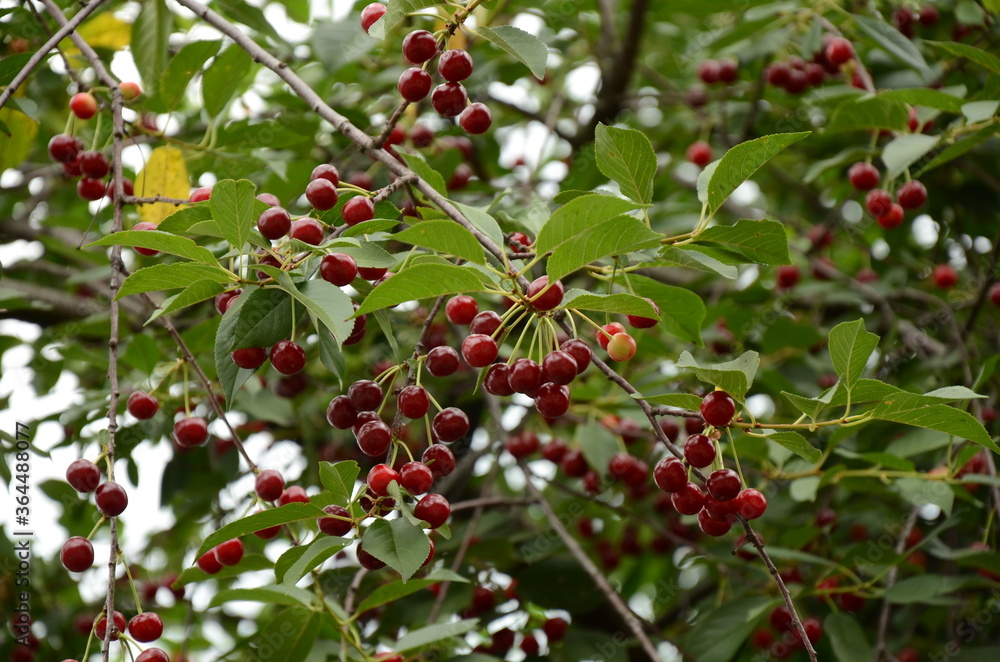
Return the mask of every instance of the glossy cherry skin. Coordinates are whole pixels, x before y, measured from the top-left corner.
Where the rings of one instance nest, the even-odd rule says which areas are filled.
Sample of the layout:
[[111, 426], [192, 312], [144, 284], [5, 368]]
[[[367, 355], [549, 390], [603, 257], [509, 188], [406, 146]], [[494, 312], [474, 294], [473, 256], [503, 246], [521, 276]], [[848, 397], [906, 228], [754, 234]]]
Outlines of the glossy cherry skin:
[[660, 460], [654, 468], [653, 474], [656, 485], [665, 492], [672, 493], [681, 491], [688, 481], [687, 476], [687, 471], [682, 462], [676, 458], [672, 457], [667, 457]]
[[684, 445], [684, 452], [685, 458], [691, 466], [698, 468], [703, 468], [709, 466], [714, 462], [716, 455], [716, 450], [714, 442], [706, 436], [701, 434], [694, 434], [689, 436]]
[[77, 491], [83, 493], [89, 493], [94, 491], [100, 483], [102, 476], [99, 468], [94, 463], [84, 459], [78, 459], [71, 463], [67, 469], [66, 474], [67, 482]]
[[388, 491], [388, 487], [391, 482], [400, 483], [400, 474], [386, 464], [378, 464], [369, 471], [366, 481], [371, 490], [378, 496], [382, 497], [389, 496]]
[[706, 423], [715, 427], [723, 427], [729, 425], [735, 413], [736, 405], [732, 397], [726, 392], [717, 390], [707, 394], [703, 399], [700, 408], [700, 412]]
[[94, 560], [94, 550], [92, 545], [89, 540], [79, 536], [75, 536], [68, 539], [64, 544], [60, 552], [60, 561], [66, 569], [72, 572], [82, 572], [92, 567]]
[[555, 281], [550, 288], [549, 283], [548, 276], [543, 276], [534, 280], [529, 286], [526, 294], [532, 305], [536, 310], [545, 311], [552, 310], [561, 304], [565, 291], [561, 281]]
[[433, 349], [428, 353], [426, 361], [426, 367], [431, 374], [437, 377], [445, 377], [454, 373], [459, 368], [459, 354], [454, 348], [446, 346], [440, 346]]
[[457, 440], [464, 436], [469, 430], [470, 424], [468, 417], [461, 409], [454, 407], [449, 407], [442, 410], [435, 415], [432, 424], [432, 429], [439, 440], [446, 442], [452, 442]]
[[446, 498], [438, 494], [426, 494], [414, 507], [414, 515], [419, 519], [426, 521], [431, 529], [435, 529], [441, 526], [448, 518], [450, 514], [450, 505]]
[[441, 444], [434, 444], [425, 449], [421, 457], [421, 461], [431, 470], [434, 478], [442, 478], [448, 476], [454, 471], [456, 464], [456, 458], [449, 448]]
[[318, 525], [320, 530], [327, 535], [334, 536], [344, 536], [352, 530], [353, 524], [350, 514], [345, 508], [337, 505], [330, 505], [323, 508], [324, 512], [334, 517], [323, 517], [318, 520]]
[[270, 357], [271, 365], [280, 373], [284, 375], [292, 375], [297, 373], [305, 367], [306, 361], [306, 355], [304, 350], [297, 343], [286, 340], [281, 340], [273, 345], [270, 351]]
[[405, 464], [400, 468], [399, 477], [400, 484], [406, 491], [415, 496], [424, 494], [429, 490], [433, 483], [434, 477], [433, 473], [429, 467], [421, 462], [412, 461]]
[[244, 545], [240, 539], [236, 538], [219, 544], [215, 549], [216, 559], [224, 566], [230, 566], [237, 565], [244, 556]]
[[95, 500], [98, 510], [107, 517], [117, 517], [126, 509], [128, 502], [127, 493], [121, 485], [111, 482], [105, 482], [98, 487], [95, 493]]
[[260, 472], [255, 479], [255, 491], [259, 498], [264, 501], [273, 501], [279, 498], [282, 494], [285, 488], [284, 478], [279, 471], [267, 469]]
[[137, 641], [146, 643], [157, 640], [162, 635], [163, 629], [163, 623], [160, 616], [151, 612], [145, 612], [132, 617], [128, 624], [128, 633]]

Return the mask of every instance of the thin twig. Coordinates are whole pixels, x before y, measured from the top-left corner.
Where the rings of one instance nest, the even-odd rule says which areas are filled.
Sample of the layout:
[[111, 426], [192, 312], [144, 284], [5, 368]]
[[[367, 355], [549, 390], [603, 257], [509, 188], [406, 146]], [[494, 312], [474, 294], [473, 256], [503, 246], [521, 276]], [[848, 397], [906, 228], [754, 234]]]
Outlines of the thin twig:
[[162, 203], [177, 205], [186, 204], [191, 204], [191, 199], [183, 199], [171, 198], [159, 195], [148, 197], [124, 196], [123, 202], [126, 204], [135, 205]]
[[[888, 598], [884, 598], [879, 616], [874, 658], [875, 662], [881, 661], [886, 649], [886, 639], [891, 606]], [[907, 518], [901, 531], [894, 550], [897, 556], [901, 555], [906, 546], [907, 540], [915, 524], [919, 511], [919, 507], [914, 507]], [[896, 581], [899, 565], [894, 565], [887, 574], [885, 588], [886, 594], [893, 587]]]

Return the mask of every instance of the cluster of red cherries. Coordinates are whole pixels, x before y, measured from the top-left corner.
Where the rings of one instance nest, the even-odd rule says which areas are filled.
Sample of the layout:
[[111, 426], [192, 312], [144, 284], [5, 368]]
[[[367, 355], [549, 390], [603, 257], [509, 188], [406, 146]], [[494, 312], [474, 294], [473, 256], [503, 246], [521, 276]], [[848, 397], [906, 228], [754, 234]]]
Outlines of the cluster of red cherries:
[[[473, 60], [467, 51], [460, 49], [441, 50], [438, 38], [426, 30], [417, 30], [408, 34], [403, 40], [402, 53], [407, 62], [414, 65], [403, 72], [398, 81], [397, 88], [400, 94], [407, 102], [418, 103], [430, 95], [432, 108], [442, 117], [451, 118], [458, 117], [459, 124], [467, 133], [475, 135], [485, 133], [492, 124], [492, 114], [485, 104], [477, 102], [469, 104], [468, 94], [462, 82], [471, 76], [473, 69]], [[372, 3], [365, 7], [361, 14], [361, 26], [367, 32], [388, 10], [383, 3]], [[444, 82], [431, 89], [433, 82], [427, 66], [440, 53], [436, 69]]]
[[[790, 94], [796, 95], [801, 94], [811, 87], [821, 86], [826, 80], [827, 76], [839, 74], [843, 65], [850, 61], [854, 56], [854, 49], [850, 41], [842, 37], [825, 34], [823, 47], [814, 54], [812, 61], [806, 62], [801, 58], [793, 56], [784, 61], [773, 62], [767, 69], [766, 76], [769, 84], [783, 89]], [[860, 78], [855, 73], [854, 85], [861, 86]]]
[[894, 229], [902, 223], [904, 218], [904, 210], [916, 210], [926, 203], [928, 194], [925, 186], [919, 180], [911, 180], [905, 183], [897, 190], [895, 203], [888, 191], [878, 188], [881, 175], [875, 166], [867, 162], [857, 162], [848, 169], [848, 178], [852, 186], [859, 191], [867, 191], [865, 207], [883, 229]]

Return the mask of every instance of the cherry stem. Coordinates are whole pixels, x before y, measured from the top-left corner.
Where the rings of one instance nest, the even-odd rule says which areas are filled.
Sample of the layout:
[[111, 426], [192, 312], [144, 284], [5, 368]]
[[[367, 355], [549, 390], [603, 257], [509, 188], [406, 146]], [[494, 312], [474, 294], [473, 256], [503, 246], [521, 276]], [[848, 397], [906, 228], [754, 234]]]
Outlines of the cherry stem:
[[143, 612], [138, 594], [136, 589], [134, 580], [131, 574], [129, 567], [123, 556], [122, 563], [125, 569], [129, 584], [135, 603], [138, 614], [142, 614]]
[[102, 516], [98, 522], [95, 525], [91, 531], [86, 538], [89, 541], [96, 533], [104, 523], [107, 519], [106, 517]]

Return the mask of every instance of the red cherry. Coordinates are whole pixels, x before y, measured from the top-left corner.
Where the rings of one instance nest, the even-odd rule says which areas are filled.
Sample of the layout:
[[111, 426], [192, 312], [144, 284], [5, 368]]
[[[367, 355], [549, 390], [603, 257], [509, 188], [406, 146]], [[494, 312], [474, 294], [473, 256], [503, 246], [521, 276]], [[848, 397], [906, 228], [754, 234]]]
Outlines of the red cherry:
[[101, 482], [101, 473], [96, 464], [84, 459], [78, 459], [71, 463], [67, 469], [66, 474], [67, 482], [77, 491], [83, 493], [89, 493], [95, 490]]
[[415, 124], [411, 129], [409, 133], [409, 137], [412, 144], [416, 147], [428, 147], [433, 143], [435, 135], [433, 130], [423, 124]]
[[112, 482], [105, 482], [98, 487], [95, 494], [95, 501], [98, 509], [105, 517], [117, 517], [126, 509], [128, 502], [127, 492], [119, 484]]
[[855, 53], [851, 42], [842, 37], [833, 37], [827, 44], [825, 50], [826, 59], [833, 65], [838, 67], [851, 59]]
[[566, 352], [572, 356], [576, 362], [577, 366], [577, 374], [582, 374], [590, 364], [592, 357], [592, 353], [589, 346], [581, 340], [577, 339], [568, 339], [560, 345], [560, 349]]
[[426, 391], [423, 387], [415, 385], [410, 385], [401, 390], [397, 398], [397, 405], [398, 409], [402, 415], [412, 420], [423, 418], [426, 414], [429, 408], [430, 403], [428, 395]]
[[686, 154], [686, 159], [699, 167], [703, 168], [709, 164], [712, 160], [712, 150], [708, 143], [701, 141], [697, 141], [688, 147]]
[[610, 358], [615, 361], [626, 361], [631, 359], [636, 353], [636, 343], [633, 337], [629, 333], [621, 332], [613, 335], [608, 344], [607, 350]]
[[536, 408], [541, 414], [547, 418], [556, 418], [566, 413], [568, 410], [570, 402], [570, 389], [566, 386], [560, 385], [553, 383], [546, 383], [539, 387], [534, 398], [534, 403]]
[[797, 69], [791, 69], [788, 74], [788, 78], [784, 87], [787, 92], [794, 95], [801, 94], [806, 88], [809, 82], [806, 74], [804, 71]]
[[417, 518], [427, 522], [430, 529], [435, 529], [441, 526], [448, 518], [450, 514], [450, 505], [446, 498], [438, 494], [426, 494], [414, 507], [414, 514]]
[[150, 648], [140, 653], [136, 658], [136, 662], [170, 662], [169, 656], [162, 649], [156, 648]]
[[72, 572], [82, 572], [92, 567], [94, 560], [94, 552], [92, 544], [85, 538], [79, 536], [75, 536], [68, 539], [64, 544], [60, 552], [60, 561], [66, 569]]
[[405, 58], [410, 62], [414, 64], [421, 64], [431, 59], [437, 53], [438, 47], [437, 41], [431, 33], [425, 30], [417, 30], [410, 33], [404, 38], [402, 46], [402, 52]]
[[736, 405], [732, 397], [726, 392], [717, 390], [706, 395], [703, 399], [700, 408], [700, 412], [706, 423], [715, 427], [723, 427], [729, 425], [735, 413]]
[[262, 348], [247, 348], [236, 350], [231, 353], [231, 357], [234, 363], [239, 367], [243, 369], [255, 370], [261, 366], [267, 359], [267, 351]]
[[509, 236], [510, 247], [515, 250], [520, 250], [520, 247], [514, 245], [514, 241], [518, 243], [524, 248], [529, 248], [533, 242], [528, 236], [521, 232], [512, 232]]
[[875, 188], [879, 184], [880, 175], [876, 167], [869, 163], [863, 162], [857, 162], [850, 167], [848, 171], [848, 177], [851, 184], [854, 188], [860, 191], [869, 191]]
[[86, 177], [94, 179], [101, 179], [108, 175], [110, 169], [110, 165], [107, 158], [103, 153], [96, 151], [86, 151], [79, 155], [81, 171]]
[[399, 473], [399, 481], [401, 486], [412, 495], [418, 495], [425, 494], [430, 488], [433, 483], [434, 477], [430, 468], [422, 462], [411, 461], [402, 466]]
[[375, 281], [379, 280], [388, 273], [387, 268], [377, 267], [358, 267], [358, 274], [364, 279], [370, 281]]
[[281, 204], [279, 199], [274, 194], [264, 192], [257, 195], [256, 198], [270, 207], [280, 207]]
[[916, 180], [912, 180], [901, 186], [897, 193], [897, 201], [902, 208], [911, 210], [916, 209], [924, 205], [927, 199], [927, 191], [924, 185], [920, 182]]
[[285, 339], [274, 344], [270, 351], [270, 357], [271, 365], [280, 373], [284, 375], [292, 375], [297, 373], [305, 367], [306, 361], [306, 355], [303, 349], [296, 343]]
[[442, 410], [436, 414], [432, 422], [432, 429], [438, 439], [444, 442], [452, 442], [457, 440], [464, 436], [469, 430], [470, 425], [468, 417], [461, 409], [454, 407], [449, 407]]
[[502, 320], [498, 314], [491, 310], [478, 313], [473, 319], [470, 324], [470, 332], [473, 334], [480, 334], [489, 336], [493, 336], [502, 325]]
[[128, 632], [135, 640], [144, 643], [154, 641], [162, 636], [163, 628], [163, 623], [161, 618], [157, 614], [150, 612], [145, 612], [132, 617], [128, 624]]
[[95, 201], [104, 197], [105, 189], [105, 185], [101, 180], [84, 177], [79, 180], [77, 187], [78, 196], [87, 201]]
[[688, 482], [683, 486], [681, 490], [672, 494], [671, 498], [671, 502], [677, 512], [683, 515], [695, 515], [702, 509], [704, 501], [704, 495], [699, 487], [692, 482]]
[[538, 388], [541, 384], [542, 373], [542, 369], [534, 360], [523, 358], [515, 361], [511, 366], [508, 375], [508, 381], [510, 388], [516, 392], [528, 395], [532, 395], [536, 393]]
[[660, 460], [654, 468], [654, 481], [659, 488], [665, 492], [670, 493], [679, 492], [688, 482], [686, 469], [681, 461], [673, 457], [667, 457]]
[[366, 33], [370, 31], [371, 26], [381, 18], [386, 13], [387, 9], [386, 5], [376, 2], [368, 5], [361, 11], [361, 26]]
[[65, 134], [58, 134], [49, 141], [48, 148], [50, 156], [56, 161], [64, 164], [76, 160], [84, 147], [83, 143], [78, 138]]
[[473, 70], [473, 61], [471, 56], [466, 51], [459, 49], [451, 49], [443, 52], [438, 61], [438, 72], [444, 80], [451, 82], [458, 82], [467, 79], [471, 74]]
[[193, 190], [189, 197], [190, 203], [195, 203], [207, 201], [211, 198], [212, 188], [210, 187], [201, 187]]
[[386, 146], [398, 145], [403, 143], [406, 138], [406, 130], [401, 126], [397, 124], [391, 129], [389, 134], [386, 138], [385, 143]]
[[545, 311], [554, 309], [561, 304], [565, 291], [561, 281], [555, 281], [550, 288], [547, 275], [536, 279], [530, 284], [526, 293], [533, 307], [537, 310]]
[[175, 422], [173, 430], [174, 437], [180, 447], [185, 448], [191, 448], [203, 444], [208, 438], [207, 422], [203, 418], [193, 416], [182, 418]]
[[345, 222], [348, 226], [353, 226], [365, 221], [370, 220], [374, 218], [374, 205], [371, 199], [365, 196], [356, 196], [347, 201], [344, 206], [342, 212]]
[[366, 481], [374, 494], [380, 497], [389, 496], [387, 489], [391, 482], [400, 483], [400, 474], [386, 464], [377, 464], [368, 473]]
[[456, 464], [455, 456], [449, 448], [440, 444], [434, 444], [425, 449], [421, 457], [421, 461], [431, 470], [434, 478], [442, 478], [448, 476], [454, 471]]
[[204, 554], [197, 560], [196, 564], [204, 573], [211, 575], [215, 574], [222, 570], [222, 565], [216, 556], [214, 547]]
[[732, 525], [731, 521], [725, 520], [718, 520], [711, 517], [707, 509], [704, 508], [698, 512], [697, 520], [700, 528], [706, 535], [717, 537], [724, 535], [730, 531]]
[[730, 469], [721, 469], [711, 473], [707, 481], [707, 487], [710, 494], [719, 501], [729, 501], [735, 498], [740, 492], [741, 482], [738, 474], [734, 471]]
[[709, 438], [702, 434], [692, 434], [686, 441], [684, 447], [684, 452], [685, 458], [691, 466], [698, 468], [703, 468], [709, 466], [714, 462], [716, 455], [716, 450], [714, 442]]
[[147, 420], [153, 417], [157, 413], [159, 406], [158, 400], [154, 397], [143, 391], [134, 391], [129, 395], [126, 405], [127, 411], [136, 418], [142, 420]]
[[574, 380], [578, 373], [578, 365], [574, 357], [567, 352], [559, 350], [551, 351], [543, 360], [542, 367], [543, 379], [562, 385], [568, 385]]
[[96, 98], [91, 93], [77, 93], [71, 99], [69, 105], [70, 109], [79, 119], [86, 120], [94, 116], [97, 110], [98, 106]]
[[257, 476], [255, 480], [255, 491], [259, 498], [264, 501], [273, 501], [280, 498], [285, 488], [283, 477], [280, 472], [273, 470], [263, 470]]
[[488, 370], [485, 378], [483, 384], [484, 389], [490, 394], [503, 397], [513, 395], [514, 391], [509, 382], [510, 366], [505, 363], [494, 363]]
[[333, 253], [325, 256], [322, 260], [320, 266], [320, 274], [323, 279], [339, 287], [341, 287], [351, 284], [358, 275], [358, 270], [356, 262], [352, 256], [341, 253]]
[[[126, 629], [126, 621], [124, 615], [116, 610], [113, 613], [113, 625], [112, 632], [110, 636], [110, 641], [117, 641], [120, 633], [124, 633]], [[103, 642], [107, 634], [107, 620], [106, 616], [102, 616], [95, 627], [94, 632], [97, 638]]]
[[932, 278], [934, 283], [937, 288], [947, 290], [952, 288], [958, 284], [959, 278], [958, 272], [954, 268], [947, 264], [936, 265], [932, 273]]
[[492, 124], [492, 115], [489, 107], [482, 103], [477, 102], [471, 104], [462, 111], [459, 117], [459, 124], [466, 133], [473, 135], [479, 135], [488, 131]]
[[220, 564], [224, 566], [233, 566], [238, 564], [244, 555], [244, 546], [241, 540], [235, 538], [220, 544], [214, 548], [216, 557]]
[[306, 188], [305, 193], [308, 202], [316, 209], [322, 211], [331, 209], [337, 204], [338, 198], [338, 193], [335, 185], [327, 179], [321, 178], [310, 181]]
[[323, 511], [333, 517], [323, 517], [318, 520], [318, 525], [320, 530], [327, 535], [340, 537], [345, 535], [351, 531], [353, 527], [353, 523], [349, 511], [342, 507], [337, 505], [330, 505], [323, 508]]
[[468, 364], [475, 368], [481, 368], [491, 364], [496, 360], [498, 353], [498, 349], [496, 341], [489, 336], [481, 334], [474, 334], [467, 337], [463, 342], [461, 347], [462, 355]]
[[429, 94], [432, 84], [432, 78], [427, 72], [417, 67], [413, 67], [405, 70], [400, 76], [397, 85], [397, 89], [401, 96], [408, 102], [415, 103], [422, 101]]
[[543, 445], [541, 450], [542, 456], [547, 460], [554, 463], [560, 463], [568, 451], [566, 443], [562, 439], [556, 438]]
[[[238, 289], [224, 292], [216, 296], [214, 300], [215, 306], [219, 314], [222, 315], [226, 313], [229, 308], [239, 295], [242, 294], [243, 289], [239, 288]], [[132, 229], [137, 229], [139, 224], [138, 224]]]
[[[289, 235], [292, 239], [296, 239], [310, 245], [318, 245], [322, 243], [324, 235], [323, 227], [320, 222], [313, 218], [303, 218], [292, 222]], [[324, 182], [327, 180], [315, 180]]]
[[[310, 181], [314, 181], [318, 179], [324, 179], [330, 182], [335, 187], [339, 186], [340, 180], [339, 172], [337, 168], [330, 164], [320, 164], [313, 169], [310, 176]], [[361, 187], [364, 188], [371, 188], [369, 187]]]
[[713, 60], [706, 60], [699, 63], [697, 73], [702, 82], [706, 84], [714, 84], [719, 82], [719, 63]]
[[475, 299], [470, 296], [464, 295], [459, 295], [451, 298], [446, 305], [446, 316], [451, 323], [461, 326], [469, 325], [478, 313], [478, 304]]
[[[627, 321], [631, 327], [644, 329], [653, 327], [658, 323], [657, 319], [633, 315], [627, 315]], [[657, 315], [660, 315], [660, 310], [657, 304], [652, 300], [647, 298], [646, 300], [654, 309]]]
[[505, 444], [507, 451], [516, 458], [524, 458], [534, 453], [539, 448], [539, 441], [537, 435], [530, 431], [523, 431], [509, 437]]
[[899, 226], [904, 221], [904, 211], [901, 205], [894, 203], [890, 203], [890, 207], [886, 213], [877, 217], [877, 222], [883, 229], [893, 229]]
[[359, 447], [367, 456], [374, 457], [384, 455], [387, 451], [391, 443], [391, 431], [388, 426], [382, 420], [376, 420], [368, 422], [361, 426], [357, 433], [357, 439]]
[[258, 229], [263, 236], [270, 240], [277, 240], [289, 233], [291, 226], [291, 218], [288, 212], [280, 207], [271, 207], [263, 212], [259, 217], [257, 223]]
[[542, 629], [550, 643], [562, 641], [565, 637], [568, 627], [568, 623], [563, 619], [556, 617], [547, 619], [543, 624]]
[[[925, 27], [931, 27], [936, 24], [940, 17], [940, 13], [934, 5], [926, 4], [919, 10], [919, 22]], [[901, 654], [902, 652], [896, 655], [900, 662], [909, 662], [908, 660], [904, 660]], [[912, 649], [903, 649], [906, 650], [914, 650]]]
[[338, 429], [345, 430], [351, 428], [355, 423], [357, 416], [357, 411], [347, 395], [341, 395], [332, 399], [327, 409], [326, 417], [329, 423], [334, 427]]
[[374, 411], [381, 405], [383, 398], [383, 393], [382, 389], [376, 382], [369, 380], [360, 380], [353, 383], [348, 390], [348, 396], [351, 402], [358, 411]]
[[1000, 283], [994, 283], [991, 287], [989, 291], [989, 297], [992, 304], [996, 307], [1000, 307]]
[[466, 91], [461, 83], [444, 83], [436, 86], [431, 94], [431, 103], [434, 110], [444, 117], [454, 117], [459, 115], [466, 107], [468, 103], [468, 96]]
[[362, 543], [359, 543], [357, 547], [357, 555], [359, 563], [365, 568], [371, 571], [377, 570], [385, 567], [385, 563], [378, 559], [374, 556], [363, 550]]
[[446, 346], [440, 346], [434, 348], [427, 354], [426, 365], [429, 372], [436, 377], [445, 377], [454, 373], [459, 368], [459, 356], [457, 351], [453, 348]]
[[292, 503], [309, 503], [309, 499], [304, 489], [299, 486], [292, 486], [285, 489], [279, 497], [276, 504], [280, 507]]
[[599, 345], [602, 349], [607, 350], [611, 337], [619, 333], [625, 333], [626, 331], [625, 327], [621, 324], [617, 322], [613, 322], [606, 325], [602, 326], [600, 331], [597, 331], [596, 336]]
[[798, 282], [800, 278], [800, 273], [798, 267], [791, 265], [781, 265], [776, 271], [776, 287], [781, 290], [793, 288]]

